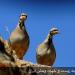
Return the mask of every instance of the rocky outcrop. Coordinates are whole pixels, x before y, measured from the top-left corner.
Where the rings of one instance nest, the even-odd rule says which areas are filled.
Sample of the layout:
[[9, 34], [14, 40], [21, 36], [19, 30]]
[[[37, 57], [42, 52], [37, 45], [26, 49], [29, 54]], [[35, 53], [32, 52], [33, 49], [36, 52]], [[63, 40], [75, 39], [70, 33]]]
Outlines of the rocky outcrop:
[[[13, 64], [11, 64], [11, 66], [10, 66], [10, 63], [8, 63], [8, 65], [7, 65], [3, 63], [3, 64], [0, 64], [0, 75], [8, 75], [9, 74], [9, 75], [67, 75], [67, 73], [64, 72], [59, 72], [59, 70], [56, 69], [49, 66], [45, 66], [45, 65], [39, 65], [39, 64], [31, 64], [32, 63], [26, 62], [26, 61], [20, 61], [20, 62], [18, 61], [19, 62], [18, 65], [14, 63], [15, 66], [14, 67], [11, 67], [11, 66], [13, 66]], [[2, 67], [1, 65], [3, 65]], [[6, 65], [5, 67], [4, 65]], [[10, 67], [8, 67], [9, 65]], [[19, 64], [21, 64], [19, 65]], [[6, 62], [7, 63], [7, 62]], [[61, 71], [61, 70], [60, 71]]]
[[2, 41], [2, 38], [0, 38], [0, 75], [66, 75], [66, 74], [64, 71], [63, 73], [59, 72], [60, 71], [56, 69], [51, 67], [51, 66], [42, 65], [38, 64], [33, 64], [33, 63], [18, 59], [18, 58], [14, 50], [11, 50], [11, 49], [7, 43], [7, 41], [6, 43], [3, 39]]

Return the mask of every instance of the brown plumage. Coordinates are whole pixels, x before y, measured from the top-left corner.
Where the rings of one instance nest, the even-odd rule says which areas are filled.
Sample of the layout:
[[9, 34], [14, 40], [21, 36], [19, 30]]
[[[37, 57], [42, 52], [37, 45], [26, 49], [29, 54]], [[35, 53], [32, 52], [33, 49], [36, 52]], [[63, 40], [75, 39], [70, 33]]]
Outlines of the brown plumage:
[[27, 18], [27, 15], [23, 13], [22, 13], [20, 17], [19, 22], [17, 26], [12, 32], [9, 38], [8, 42], [12, 50], [15, 50], [17, 56], [21, 59], [22, 59], [27, 50], [29, 46], [29, 40], [30, 42], [29, 37], [24, 24], [24, 20], [25, 22]]
[[36, 60], [38, 64], [46, 65], [51, 66], [52, 66], [56, 58], [56, 53], [53, 43], [52, 38], [53, 40], [53, 35], [57, 34], [58, 33], [58, 29], [56, 28], [52, 28], [49, 33], [45, 40], [44, 41], [44, 42], [39, 45], [36, 51]]

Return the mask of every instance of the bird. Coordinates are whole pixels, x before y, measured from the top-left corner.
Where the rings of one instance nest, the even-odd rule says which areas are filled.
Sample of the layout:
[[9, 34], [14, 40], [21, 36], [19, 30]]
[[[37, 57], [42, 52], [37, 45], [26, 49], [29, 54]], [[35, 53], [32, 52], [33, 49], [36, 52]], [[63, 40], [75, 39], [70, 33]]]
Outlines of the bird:
[[50, 66], [52, 66], [54, 64], [56, 57], [56, 52], [53, 42], [53, 37], [54, 35], [59, 33], [58, 29], [55, 27], [51, 28], [51, 29], [48, 34], [45, 40], [37, 47], [36, 52], [36, 60], [37, 64], [45, 65]]
[[25, 22], [27, 18], [27, 14], [23, 13], [22, 12], [19, 18], [19, 21], [16, 27], [10, 34], [8, 41], [8, 43], [11, 49], [15, 51], [17, 56], [19, 59], [23, 59], [23, 57], [27, 51], [28, 50], [30, 41], [29, 36], [26, 29], [24, 22], [24, 20]]

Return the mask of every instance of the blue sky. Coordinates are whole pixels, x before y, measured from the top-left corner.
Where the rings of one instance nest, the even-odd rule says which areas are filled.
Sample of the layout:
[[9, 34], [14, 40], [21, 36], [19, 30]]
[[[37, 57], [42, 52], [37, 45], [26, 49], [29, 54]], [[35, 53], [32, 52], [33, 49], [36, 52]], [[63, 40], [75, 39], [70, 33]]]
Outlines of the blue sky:
[[28, 51], [24, 57], [24, 60], [30, 61], [31, 62], [36, 63], [36, 49], [39, 44], [43, 42], [47, 35], [49, 31], [52, 27], [57, 27], [59, 30], [60, 34], [59, 34], [55, 36], [54, 35], [53, 41], [56, 49], [57, 57], [55, 62], [53, 66], [69, 66], [67, 67], [75, 66], [75, 59], [74, 61], [75, 57], [75, 2], [71, 0], [2, 0], [2, 1], [0, 0], [0, 27], [1, 25], [0, 30], [0, 34], [4, 39], [8, 39], [9, 35], [9, 34], [7, 31], [6, 33], [5, 27], [7, 26], [9, 30], [9, 32], [10, 32], [15, 28], [17, 24], [19, 19], [19, 15], [23, 12], [27, 13], [28, 15], [27, 21], [26, 22], [26, 26], [28, 33], [30, 37], [30, 45]]

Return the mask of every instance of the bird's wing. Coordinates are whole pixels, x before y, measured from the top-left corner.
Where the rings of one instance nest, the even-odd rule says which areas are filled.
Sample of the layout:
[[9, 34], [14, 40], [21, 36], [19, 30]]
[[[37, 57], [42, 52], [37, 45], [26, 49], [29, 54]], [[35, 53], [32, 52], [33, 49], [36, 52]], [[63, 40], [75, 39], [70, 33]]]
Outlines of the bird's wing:
[[48, 47], [44, 44], [43, 44], [39, 45], [39, 47], [37, 49], [37, 55], [41, 55], [41, 56], [47, 53]]

